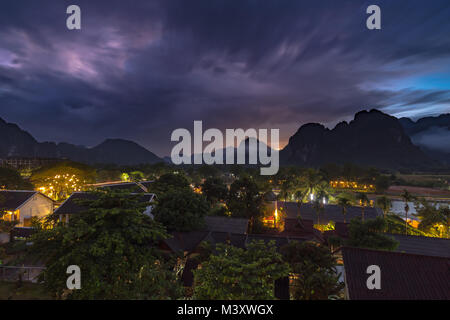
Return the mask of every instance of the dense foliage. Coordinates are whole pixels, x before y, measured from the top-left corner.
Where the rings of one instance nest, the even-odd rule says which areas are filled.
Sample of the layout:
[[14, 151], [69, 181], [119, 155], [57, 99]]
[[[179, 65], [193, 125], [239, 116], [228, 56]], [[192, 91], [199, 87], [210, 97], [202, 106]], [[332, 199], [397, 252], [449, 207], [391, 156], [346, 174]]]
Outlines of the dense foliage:
[[234, 217], [242, 217], [250, 219], [254, 219], [260, 215], [262, 210], [263, 203], [264, 203], [262, 194], [260, 192], [257, 184], [249, 177], [244, 177], [237, 180], [231, 184], [227, 201], [228, 208]]
[[31, 190], [33, 189], [33, 185], [29, 182], [23, 179], [19, 172], [13, 169], [9, 168], [0, 167], [0, 190], [2, 189], [17, 190]]
[[[161, 299], [178, 298], [180, 291], [174, 273], [171, 269], [172, 264], [167, 262], [157, 248], [158, 242], [168, 236], [162, 225], [142, 213], [146, 204], [139, 200], [139, 196], [115, 193], [97, 192], [94, 200], [87, 200], [80, 202], [87, 210], [70, 218], [70, 224], [56, 223], [53, 228], [46, 228], [48, 221], [37, 226], [37, 231], [31, 238], [30, 256], [46, 263], [46, 269], [40, 276], [48, 290], [57, 297], [65, 297], [75, 299]], [[78, 265], [81, 270], [81, 290], [66, 290], [67, 267], [71, 265]]]
[[227, 197], [228, 193], [228, 190], [226, 185], [221, 178], [217, 177], [213, 177], [211, 178], [207, 178], [204, 182], [201, 187], [203, 193], [206, 197], [207, 200], [212, 204], [216, 203], [220, 201], [225, 201]]
[[190, 190], [189, 182], [185, 176], [181, 174], [167, 173], [159, 177], [153, 184], [150, 191], [160, 196], [169, 191], [174, 190]]
[[95, 170], [87, 165], [68, 161], [58, 163], [43, 167], [33, 172], [31, 178], [32, 183], [35, 185], [36, 189], [57, 201], [63, 200], [69, 197], [73, 192], [80, 191], [84, 188], [86, 184], [95, 182]]
[[195, 193], [190, 189], [176, 189], [165, 192], [157, 198], [157, 204], [153, 212], [156, 221], [161, 223], [170, 231], [191, 231], [201, 228], [204, 224], [204, 217], [208, 214], [210, 207], [207, 201], [202, 195]]
[[398, 244], [398, 242], [391, 237], [384, 234], [383, 233], [386, 228], [386, 224], [385, 220], [381, 217], [377, 217], [376, 219], [372, 219], [364, 221], [356, 218], [351, 220], [349, 227], [349, 234], [348, 239], [344, 240], [343, 244], [347, 246], [365, 248], [387, 250], [395, 250]]
[[299, 300], [322, 300], [327, 299], [331, 296], [338, 295], [343, 288], [343, 284], [338, 282], [339, 276], [335, 268], [337, 262], [335, 257], [330, 253], [329, 249], [312, 242], [300, 242], [293, 241], [281, 248], [284, 259], [290, 266], [293, 281], [291, 285], [291, 290], [293, 298]]
[[430, 234], [441, 237], [450, 237], [450, 209], [448, 206], [442, 205], [439, 208], [435, 203], [434, 205], [424, 199], [420, 199], [415, 206], [417, 214], [415, 214], [420, 220], [419, 229]]
[[[400, 217], [396, 215], [390, 214], [386, 216], [385, 221], [386, 225], [385, 230], [386, 233], [397, 234], [405, 234], [405, 221]], [[407, 226], [408, 230], [408, 235], [413, 235], [428, 236], [430, 235], [421, 230], [413, 227], [408, 224]]]
[[282, 257], [276, 250], [274, 243], [265, 244], [263, 241], [255, 242], [249, 244], [246, 249], [239, 248], [226, 244], [218, 244], [215, 251], [211, 254], [207, 260], [202, 263], [201, 268], [194, 271], [194, 279], [195, 283], [194, 294], [194, 298], [199, 299], [224, 300], [261, 300], [274, 299], [274, 281], [287, 276], [289, 272], [289, 268], [287, 264], [283, 262]]

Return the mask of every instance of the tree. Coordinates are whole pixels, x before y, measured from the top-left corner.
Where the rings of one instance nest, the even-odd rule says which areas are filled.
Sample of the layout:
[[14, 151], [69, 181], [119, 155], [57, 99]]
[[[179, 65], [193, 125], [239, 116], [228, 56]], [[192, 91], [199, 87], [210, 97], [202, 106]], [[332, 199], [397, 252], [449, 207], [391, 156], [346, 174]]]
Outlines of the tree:
[[64, 161], [44, 167], [32, 173], [31, 180], [37, 189], [54, 200], [59, 201], [66, 199], [74, 192], [83, 190], [83, 189], [86, 184], [95, 182], [95, 170], [92, 168], [86, 165], [74, 162]]
[[420, 199], [415, 206], [417, 212], [415, 216], [419, 217], [420, 221], [419, 225], [419, 229], [428, 233], [442, 237], [449, 237], [450, 217], [450, 211], [449, 207], [444, 206], [438, 207], [432, 204], [424, 199]]
[[97, 171], [97, 182], [120, 181], [118, 180], [121, 180], [121, 174], [122, 174], [119, 170], [109, 169], [102, 169]]
[[322, 202], [317, 198], [313, 201], [312, 205], [317, 215], [317, 223], [320, 227], [320, 214], [324, 212], [324, 206], [323, 202]]
[[281, 183], [280, 188], [280, 194], [279, 194], [281, 199], [285, 199], [284, 200], [285, 208], [286, 206], [287, 198], [291, 195], [293, 186], [292, 182], [289, 180], [285, 180]]
[[361, 192], [356, 195], [356, 199], [359, 200], [361, 206], [362, 214], [361, 216], [362, 220], [363, 221], [364, 221], [364, 217], [365, 207], [369, 204], [369, 200], [366, 194]]
[[0, 190], [2, 189], [17, 190], [31, 190], [33, 189], [33, 185], [29, 182], [23, 179], [19, 172], [13, 169], [8, 168], [0, 167]]
[[[385, 219], [384, 219], [386, 223], [386, 227], [385, 231], [386, 233], [395, 234], [404, 234], [404, 220], [400, 217], [396, 215], [392, 214], [393, 215], [387, 215]], [[410, 235], [427, 236], [432, 236], [428, 233], [427, 233], [408, 224], [408, 234]]]
[[245, 176], [237, 180], [231, 184], [227, 201], [227, 206], [233, 217], [243, 217], [251, 220], [252, 227], [254, 220], [258, 218], [262, 214], [264, 201], [262, 196], [257, 185], [251, 178]]
[[346, 246], [365, 248], [373, 249], [390, 250], [395, 250], [398, 244], [392, 237], [387, 236], [383, 233], [386, 227], [386, 222], [382, 217], [378, 217], [375, 219], [368, 220], [366, 221], [362, 221], [356, 218], [351, 220], [349, 228], [349, 235], [347, 240], [343, 241]]
[[156, 206], [153, 211], [156, 220], [163, 224], [169, 231], [190, 231], [200, 229], [204, 224], [204, 218], [210, 210], [210, 206], [203, 196], [194, 192], [190, 189], [184, 190], [179, 190], [175, 189], [164, 193], [158, 197]]
[[297, 189], [294, 194], [294, 198], [296, 199], [298, 211], [298, 215], [300, 214], [300, 210], [301, 204], [302, 204], [304, 199], [307, 195], [307, 190], [305, 189]]
[[174, 189], [181, 190], [186, 190], [191, 189], [188, 180], [183, 175], [179, 174], [170, 173], [166, 173], [161, 176], [153, 183], [152, 187], [152, 191], [160, 196], [164, 193]]
[[294, 299], [299, 300], [326, 300], [329, 296], [339, 294], [343, 287], [343, 284], [339, 283], [339, 276], [336, 271], [337, 262], [335, 257], [331, 254], [328, 248], [316, 244], [312, 242], [301, 242], [293, 241], [281, 248], [281, 252], [285, 261], [289, 264], [294, 279], [291, 286]]
[[340, 194], [337, 199], [337, 204], [341, 207], [343, 216], [344, 216], [344, 224], [346, 221], [346, 215], [348, 207], [352, 206], [351, 205], [351, 201], [348, 196], [347, 196], [344, 194]]
[[405, 203], [405, 208], [404, 206], [405, 212], [405, 234], [408, 234], [408, 213], [410, 208], [409, 207], [409, 202], [413, 201], [414, 199], [414, 198], [405, 188], [404, 191], [401, 195]]
[[384, 196], [377, 198], [376, 203], [376, 204], [383, 212], [384, 217], [386, 220], [387, 213], [390, 211], [392, 204], [391, 200], [387, 197], [385, 196]]
[[377, 194], [383, 193], [389, 188], [390, 184], [390, 177], [388, 176], [382, 175], [378, 175], [375, 179], [375, 190]]
[[209, 165], [201, 165], [197, 170], [198, 174], [203, 178], [211, 178], [216, 177], [220, 174], [220, 170], [215, 166]]
[[214, 204], [220, 201], [225, 201], [227, 197], [228, 193], [228, 191], [227, 187], [221, 178], [215, 177], [211, 177], [213, 178], [207, 178], [204, 182], [201, 187], [203, 193], [206, 197], [206, 199], [211, 203], [209, 204]]
[[131, 181], [133, 181], [137, 182], [145, 180], [145, 176], [143, 172], [141, 171], [136, 170], [129, 173], [129, 178], [130, 176]]
[[[29, 240], [33, 243], [28, 253], [31, 257], [44, 261], [46, 268], [40, 277], [47, 289], [59, 299], [66, 295], [70, 299], [162, 299], [179, 298], [180, 290], [173, 270], [173, 262], [166, 258], [157, 248], [158, 242], [168, 237], [163, 226], [143, 213], [146, 204], [140, 200], [140, 196], [114, 192], [99, 191], [94, 193], [92, 200], [79, 201], [81, 205], [87, 209], [83, 212], [72, 216], [69, 224], [57, 223], [51, 228], [47, 228], [48, 221], [35, 225], [36, 231]], [[67, 276], [66, 271], [69, 265], [78, 265], [81, 271], [81, 290], [68, 291], [66, 285]]]
[[163, 162], [157, 162], [159, 163], [151, 164], [145, 164], [142, 169], [146, 174], [149, 177], [156, 178], [160, 177], [165, 174], [168, 173], [172, 172], [173, 169], [167, 163]]
[[288, 276], [289, 272], [289, 268], [287, 264], [283, 262], [282, 257], [276, 250], [274, 242], [266, 244], [262, 241], [254, 241], [244, 249], [221, 243], [216, 245], [216, 250], [201, 264], [201, 268], [194, 270], [194, 299], [222, 300], [267, 300], [274, 299], [274, 284], [275, 280]]
[[319, 171], [316, 170], [311, 168], [308, 168], [303, 174], [300, 181], [302, 182], [304, 187], [308, 190], [308, 194], [314, 194], [318, 185], [319, 185], [322, 180], [323, 182], [323, 178]]

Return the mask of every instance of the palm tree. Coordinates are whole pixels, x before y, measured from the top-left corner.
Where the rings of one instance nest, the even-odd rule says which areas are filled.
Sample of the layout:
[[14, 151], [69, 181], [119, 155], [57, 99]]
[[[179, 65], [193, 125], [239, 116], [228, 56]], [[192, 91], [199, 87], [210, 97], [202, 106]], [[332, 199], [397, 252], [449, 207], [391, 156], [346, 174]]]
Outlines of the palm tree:
[[[318, 202], [320, 207], [318, 213], [318, 217], [320, 213], [325, 211], [325, 207], [324, 209], [325, 203], [325, 199], [328, 199], [328, 193], [324, 190], [326, 189], [320, 189], [317, 194], [317, 197], [316, 202]], [[319, 223], [319, 218], [318, 221]]]
[[303, 202], [303, 200], [307, 194], [307, 190], [303, 189], [297, 189], [294, 194], [294, 196], [297, 202], [297, 206], [299, 214], [300, 214], [300, 207]]
[[377, 206], [382, 209], [385, 220], [386, 218], [386, 216], [390, 209], [392, 205], [391, 201], [388, 197], [384, 196], [380, 196], [382, 197], [377, 198], [376, 203]]
[[320, 213], [324, 211], [324, 206], [322, 202], [321, 202], [319, 198], [316, 198], [313, 202], [313, 207], [316, 212], [317, 216], [317, 223], [320, 227]]
[[369, 201], [369, 200], [366, 194], [364, 193], [358, 193], [356, 197], [356, 199], [360, 201], [361, 206], [362, 210], [362, 221], [364, 221], [364, 217], [365, 207], [368, 205]]
[[291, 195], [292, 187], [292, 183], [288, 180], [284, 180], [286, 181], [283, 181], [280, 187], [280, 196], [283, 200], [284, 198], [284, 204], [286, 208], [286, 206], [287, 198]]
[[405, 203], [405, 208], [404, 206], [405, 212], [405, 233], [407, 236], [408, 232], [408, 221], [407, 223], [408, 217], [409, 207], [408, 202], [410, 202], [414, 200], [414, 198], [405, 188], [404, 191], [401, 195]]
[[308, 194], [313, 194], [317, 187], [323, 179], [323, 178], [317, 170], [310, 168], [306, 170], [302, 176], [302, 178], [304, 185], [308, 192]]
[[344, 217], [344, 223], [346, 223], [346, 217], [347, 209], [351, 204], [351, 203], [350, 199], [340, 196], [342, 197], [338, 197], [338, 204], [342, 209], [342, 213]]

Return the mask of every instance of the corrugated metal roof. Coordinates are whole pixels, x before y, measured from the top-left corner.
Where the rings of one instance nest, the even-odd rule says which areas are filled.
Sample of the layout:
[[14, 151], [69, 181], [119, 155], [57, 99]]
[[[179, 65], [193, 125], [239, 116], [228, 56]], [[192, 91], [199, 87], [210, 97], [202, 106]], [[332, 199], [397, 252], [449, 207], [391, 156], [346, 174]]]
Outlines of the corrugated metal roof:
[[421, 236], [410, 235], [390, 234], [386, 234], [392, 237], [400, 243], [395, 251], [414, 254], [418, 254], [432, 256], [437, 256], [450, 258], [450, 239], [429, 237]]
[[[427, 300], [450, 299], [450, 259], [443, 257], [437, 257], [385, 251], [343, 247], [342, 250], [344, 263], [346, 284], [347, 286], [349, 298], [353, 300]], [[381, 289], [368, 289], [366, 283], [370, 275], [366, 272], [369, 265], [376, 265], [380, 267], [381, 273]]]
[[[303, 220], [311, 220], [316, 222], [318, 218], [316, 211], [311, 203], [302, 204], [299, 209], [297, 202], [278, 202], [278, 207], [283, 207], [286, 213], [286, 217], [292, 219], [297, 218], [299, 214]], [[326, 224], [331, 221], [335, 222], [344, 222], [344, 216], [342, 213], [342, 209], [340, 206], [332, 204], [325, 204], [323, 212], [320, 212], [320, 220], [321, 224]], [[358, 206], [351, 206], [347, 208], [347, 212], [345, 217], [346, 223], [349, 223], [352, 218], [360, 218], [362, 215], [362, 208]], [[382, 212], [378, 208], [372, 207], [365, 207], [364, 214], [365, 219], [373, 219], [379, 216], [382, 216]]]

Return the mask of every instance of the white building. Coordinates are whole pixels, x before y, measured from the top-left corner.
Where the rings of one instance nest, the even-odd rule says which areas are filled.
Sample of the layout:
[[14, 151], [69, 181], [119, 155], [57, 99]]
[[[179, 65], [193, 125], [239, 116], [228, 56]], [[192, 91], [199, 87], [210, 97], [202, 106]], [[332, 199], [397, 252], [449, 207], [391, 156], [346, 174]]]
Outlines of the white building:
[[31, 226], [31, 217], [43, 217], [52, 213], [54, 209], [54, 204], [53, 200], [39, 192], [35, 191], [7, 190], [0, 190], [0, 210], [4, 212], [2, 219], [9, 221], [18, 221], [17, 227], [27, 227]]

